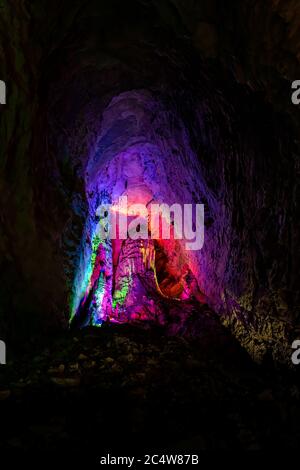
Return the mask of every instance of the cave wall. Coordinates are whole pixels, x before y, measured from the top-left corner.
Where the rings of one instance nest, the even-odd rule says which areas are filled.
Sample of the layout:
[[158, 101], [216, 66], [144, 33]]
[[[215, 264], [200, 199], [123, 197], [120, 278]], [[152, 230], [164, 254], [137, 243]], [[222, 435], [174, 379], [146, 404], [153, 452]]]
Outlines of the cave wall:
[[[142, 139], [157, 148], [170, 186], [178, 178], [173, 162], [186, 169], [181, 181], [187, 185], [176, 197], [206, 204], [205, 246], [192, 262], [199, 284], [209, 303], [252, 355], [260, 361], [269, 350], [277, 360], [284, 358], [299, 324], [299, 289], [297, 281], [299, 225], [298, 221], [299, 159], [299, 109], [290, 103], [290, 81], [299, 77], [299, 7], [294, 1], [242, 2], [232, 1], [222, 5], [217, 1], [130, 2], [125, 6], [118, 1], [109, 6], [107, 2], [27, 2], [16, 0], [1, 3], [1, 78], [7, 80], [8, 104], [1, 108], [1, 172], [0, 177], [2, 234], [0, 238], [1, 284], [0, 328], [2, 336], [16, 339], [67, 326], [89, 204], [86, 173], [94, 158], [102, 170], [109, 159]], [[108, 111], [113, 101], [126, 93], [132, 98], [131, 113], [117, 124], [113, 122], [120, 110]]]

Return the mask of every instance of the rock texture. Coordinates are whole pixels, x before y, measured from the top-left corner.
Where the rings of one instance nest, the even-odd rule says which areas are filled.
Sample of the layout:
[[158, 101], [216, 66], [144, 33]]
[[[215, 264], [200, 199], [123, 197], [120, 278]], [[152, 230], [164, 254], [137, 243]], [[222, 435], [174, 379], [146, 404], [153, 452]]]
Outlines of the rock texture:
[[280, 362], [288, 357], [291, 341], [299, 331], [299, 288], [298, 277], [299, 255], [299, 109], [290, 103], [290, 82], [299, 78], [299, 8], [295, 1], [230, 1], [223, 5], [216, 1], [129, 1], [57, 2], [11, 0], [0, 3], [1, 15], [0, 78], [7, 82], [7, 105], [1, 106], [0, 215], [1, 224], [0, 247], [0, 335], [12, 342], [67, 327], [71, 311], [84, 281], [81, 277], [91, 252], [92, 215], [107, 186], [126, 181], [126, 157], [132, 148], [141, 160], [143, 182], [157, 198], [185, 203], [204, 202], [206, 227], [204, 249], [187, 258], [187, 264], [207, 302], [257, 361], [270, 355]]
[[258, 450], [271, 452], [275, 449], [296, 450], [299, 444], [299, 409], [300, 389], [299, 378], [283, 371], [279, 373], [256, 366], [238, 344], [233, 342], [227, 332], [215, 323], [207, 322], [202, 340], [185, 340], [179, 336], [166, 336], [160, 328], [151, 326], [144, 330], [127, 325], [116, 325], [99, 329], [77, 331], [76, 336], [67, 333], [42, 350], [27, 353], [0, 371], [0, 409], [1, 413], [0, 446], [1, 456], [7, 451], [12, 459], [20, 452], [28, 452], [22, 458], [30, 456], [31, 463], [40, 458], [39, 452], [46, 451], [49, 457], [61, 461], [66, 457], [69, 463], [83, 459], [93, 463], [107, 452], [135, 456], [155, 450], [156, 453], [194, 453], [204, 458], [203, 451], [232, 451]]

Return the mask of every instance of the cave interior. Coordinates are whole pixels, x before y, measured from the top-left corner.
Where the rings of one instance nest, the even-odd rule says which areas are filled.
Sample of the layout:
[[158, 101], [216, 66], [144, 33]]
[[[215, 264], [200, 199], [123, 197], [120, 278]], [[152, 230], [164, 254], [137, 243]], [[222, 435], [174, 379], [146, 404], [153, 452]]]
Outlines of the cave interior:
[[[102, 441], [102, 449], [120, 449], [127, 435], [130, 445], [183, 449], [268, 449], [273, 445], [296, 447], [300, 410], [292, 402], [300, 397], [299, 378], [290, 369], [291, 343], [300, 334], [299, 309], [299, 107], [290, 104], [290, 82], [300, 76], [300, 5], [292, 0], [243, 1], [141, 0], [13, 1], [0, 3], [0, 79], [7, 81], [6, 105], [0, 105], [0, 223], [0, 338], [7, 343], [8, 366], [0, 371], [0, 406], [4, 403], [3, 422], [13, 422], [1, 440], [4, 449], [32, 449], [37, 441], [40, 449], [72, 450]], [[204, 205], [204, 243], [200, 250], [187, 250], [185, 240], [176, 238], [177, 225], [171, 215], [165, 223], [173, 236], [151, 238], [148, 218], [125, 213], [137, 232], [147, 231], [148, 238], [104, 239], [98, 236], [99, 224], [107, 224], [106, 214], [97, 212], [100, 205], [115, 208], [116, 229], [119, 234], [122, 208], [116, 204], [124, 196], [129, 204]], [[111, 440], [117, 422], [118, 438]], [[294, 425], [288, 431], [291, 413]]]

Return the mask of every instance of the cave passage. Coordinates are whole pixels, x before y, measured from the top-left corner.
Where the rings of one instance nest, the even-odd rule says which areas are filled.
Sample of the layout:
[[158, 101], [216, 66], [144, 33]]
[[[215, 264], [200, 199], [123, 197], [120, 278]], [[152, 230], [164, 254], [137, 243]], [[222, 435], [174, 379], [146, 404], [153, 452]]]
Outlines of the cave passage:
[[[100, 326], [104, 321], [119, 322], [149, 320], [164, 324], [170, 304], [177, 305], [182, 300], [196, 302], [203, 300], [195, 274], [192, 269], [194, 254], [186, 250], [184, 237], [178, 238], [178, 234], [182, 235], [182, 226], [186, 219], [180, 206], [186, 202], [180, 194], [179, 205], [171, 185], [168, 181], [163, 161], [168, 158], [157, 146], [150, 143], [142, 136], [138, 136], [139, 143], [132, 144], [117, 154], [103, 162], [101, 153], [92, 153], [87, 165], [88, 171], [86, 175], [86, 191], [89, 209], [81, 244], [80, 262], [74, 288], [75, 294], [71, 324], [79, 326]], [[144, 93], [133, 92], [117, 98], [113, 115], [124, 116], [132, 118], [136, 116], [138, 103], [144, 98]], [[158, 229], [156, 235], [152, 237], [151, 210], [145, 214], [140, 213], [142, 209], [152, 208], [154, 203], [163, 210], [158, 215]], [[183, 181], [189, 179], [179, 158], [175, 153], [174, 166], [182, 176]], [[126, 128], [126, 120], [123, 121], [110, 142], [110, 147], [118, 140]], [[102, 123], [103, 128], [114, 128], [117, 124], [112, 120], [111, 113], [107, 113], [106, 122]], [[122, 216], [126, 216], [126, 238], [121, 234]], [[174, 203], [180, 208], [179, 219], [171, 209]], [[139, 114], [147, 118], [147, 110], [140, 107]], [[164, 210], [167, 201], [171, 206], [168, 211]], [[191, 213], [190, 226], [195, 215]], [[120, 201], [126, 201], [126, 206], [122, 206]]]
[[[200, 457], [196, 463], [201, 465], [207, 455], [210, 469], [214, 458], [228, 450], [229, 466], [245, 450], [266, 452], [269, 459], [284, 450], [285, 469], [289, 451], [299, 449], [300, 424], [300, 312], [299, 266], [300, 262], [300, 108], [296, 86], [300, 78], [300, 0], [0, 0], [0, 466], [7, 450], [9, 463], [20, 452], [23, 467], [27, 452], [30, 464], [52, 458], [56, 469], [66, 455], [66, 469], [83, 458], [83, 469], [107, 456], [136, 456], [135, 464], [146, 455], [183, 457]], [[151, 221], [156, 206], [162, 207], [159, 229]]]
[[[0, 274], [0, 337], [19, 345], [24, 339], [75, 328], [112, 322], [153, 321], [179, 334], [190, 331], [193, 337], [203, 334], [204, 310], [226, 327], [255, 360], [260, 361], [269, 355], [277, 362], [290, 362], [290, 346], [299, 321], [299, 249], [298, 198], [299, 192], [299, 108], [291, 103], [291, 85], [300, 73], [297, 34], [300, 16], [293, 0], [259, 2], [231, 0], [224, 5], [216, 1], [93, 0], [25, 2], [14, 0], [1, 9], [1, 27], [8, 37], [0, 51], [3, 74], [0, 78], [1, 114], [0, 222], [3, 230], [0, 240], [1, 269]], [[127, 197], [129, 204], [203, 205], [204, 209], [204, 244], [200, 250], [186, 250], [185, 240], [174, 238], [108, 239], [99, 237], [97, 227], [104, 222], [96, 209], [106, 204], [116, 208], [121, 197]], [[149, 228], [149, 220], [130, 220], [141, 233]], [[170, 230], [177, 229], [170, 219]], [[11, 29], [12, 16], [17, 27]]]

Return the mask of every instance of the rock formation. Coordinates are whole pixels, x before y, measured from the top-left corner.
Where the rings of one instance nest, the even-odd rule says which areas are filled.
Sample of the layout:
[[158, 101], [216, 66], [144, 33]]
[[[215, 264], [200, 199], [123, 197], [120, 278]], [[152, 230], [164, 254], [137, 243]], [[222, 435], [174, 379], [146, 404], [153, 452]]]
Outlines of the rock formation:
[[[286, 361], [292, 339], [299, 333], [299, 221], [299, 108], [290, 103], [290, 81], [299, 79], [300, 9], [294, 0], [240, 1], [233, 0], [222, 5], [215, 1], [123, 1], [57, 2], [12, 0], [1, 5], [0, 78], [7, 83], [7, 104], [0, 107], [0, 224], [0, 330], [3, 338], [14, 344], [28, 338], [66, 329], [80, 306], [101, 305], [107, 314], [124, 300], [124, 292], [132, 281], [121, 273], [114, 287], [116, 271], [125, 269], [127, 261], [116, 266], [111, 246], [101, 255], [94, 234], [97, 221], [96, 210], [101, 201], [112, 202], [126, 192], [168, 203], [203, 203], [205, 207], [205, 240], [203, 249], [198, 252], [186, 252], [183, 260], [168, 247], [155, 245], [157, 265], [150, 271], [158, 276], [160, 300], [148, 292], [139, 268], [134, 284], [141, 283], [139, 294], [132, 297], [156, 317], [165, 296], [173, 298], [190, 295], [200, 308], [206, 302], [254, 358], [261, 360], [269, 354], [277, 361]], [[93, 290], [111, 293], [111, 302], [103, 306], [103, 298], [91, 299]], [[114, 247], [123, 256], [129, 248]], [[185, 299], [181, 299], [184, 320], [185, 316]], [[173, 316], [163, 313], [163, 322]]]

